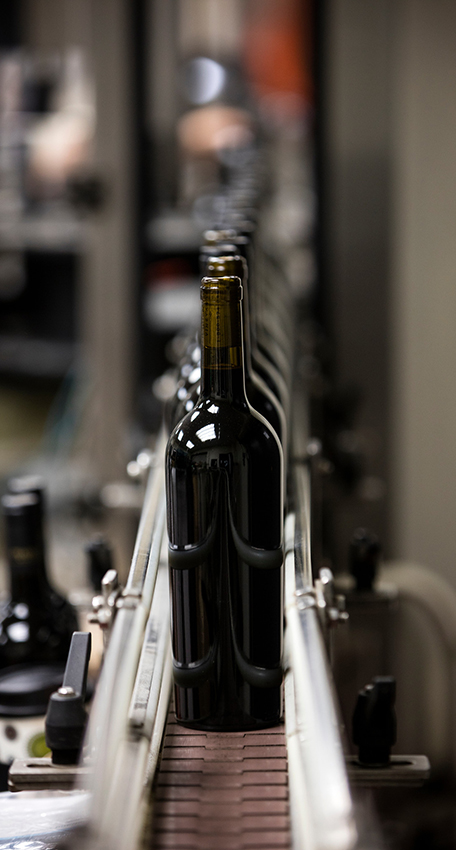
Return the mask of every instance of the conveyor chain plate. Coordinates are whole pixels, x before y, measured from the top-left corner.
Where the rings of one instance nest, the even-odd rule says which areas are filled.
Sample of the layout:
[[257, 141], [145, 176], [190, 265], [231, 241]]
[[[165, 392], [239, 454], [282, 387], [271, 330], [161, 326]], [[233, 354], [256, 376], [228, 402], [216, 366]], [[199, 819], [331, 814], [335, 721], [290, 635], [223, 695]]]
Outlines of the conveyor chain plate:
[[287, 764], [284, 726], [257, 731], [230, 733], [211, 733], [184, 728], [176, 723], [174, 716], [170, 713], [160, 767], [156, 780], [154, 799], [153, 839], [150, 846], [155, 850], [251, 850], [289, 850], [291, 844], [288, 805]]

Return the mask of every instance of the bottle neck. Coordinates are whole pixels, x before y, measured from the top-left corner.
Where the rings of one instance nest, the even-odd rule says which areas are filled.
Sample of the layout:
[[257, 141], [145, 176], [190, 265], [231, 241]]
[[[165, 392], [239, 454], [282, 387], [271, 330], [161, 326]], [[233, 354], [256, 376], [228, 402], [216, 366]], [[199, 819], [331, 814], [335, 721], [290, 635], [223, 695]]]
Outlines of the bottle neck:
[[14, 546], [8, 548], [7, 552], [9, 569], [9, 579], [11, 598], [15, 601], [22, 601], [36, 604], [42, 593], [48, 586], [43, 555], [39, 547], [27, 546]]
[[243, 312], [243, 335], [244, 351], [245, 373], [246, 378], [251, 378], [253, 370], [252, 361], [252, 346], [250, 330], [251, 326], [250, 317], [250, 311], [248, 287], [248, 282], [245, 280], [244, 287]]
[[33, 603], [35, 595], [49, 586], [46, 573], [44, 541], [42, 518], [42, 513], [35, 496], [28, 494], [21, 496], [6, 496], [3, 500], [6, 508], [5, 523], [6, 552], [9, 570], [9, 580], [11, 595], [14, 600], [29, 600]]
[[[245, 391], [245, 375], [242, 322], [240, 299], [242, 291], [239, 278], [204, 278], [202, 289], [202, 320], [201, 349], [202, 365], [201, 398], [223, 399], [240, 406], [247, 406]], [[212, 281], [212, 286], [204, 285], [204, 281]], [[229, 282], [236, 282], [232, 289]]]
[[[214, 254], [206, 263], [206, 274], [209, 276], [213, 275], [218, 276], [222, 272], [221, 276], [231, 275], [236, 276], [241, 280], [243, 291], [242, 307], [241, 311], [242, 317], [242, 333], [244, 352], [244, 370], [246, 383], [252, 378], [253, 368], [251, 354], [250, 327], [248, 281], [248, 269], [246, 260], [242, 255], [230, 253], [215, 253], [216, 249], [214, 246]], [[222, 251], [222, 247], [218, 246], [218, 252]], [[235, 246], [227, 246], [230, 250]]]

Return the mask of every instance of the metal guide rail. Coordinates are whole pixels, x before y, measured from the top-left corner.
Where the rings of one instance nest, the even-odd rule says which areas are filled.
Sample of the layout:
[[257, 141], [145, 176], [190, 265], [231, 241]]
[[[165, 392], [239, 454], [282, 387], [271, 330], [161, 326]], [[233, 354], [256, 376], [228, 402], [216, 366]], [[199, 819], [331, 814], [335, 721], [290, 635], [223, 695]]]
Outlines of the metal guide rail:
[[[165, 437], [161, 438], [157, 453], [157, 465], [151, 470], [128, 583], [116, 600], [116, 612], [86, 736], [85, 758], [93, 765], [89, 781], [92, 798], [88, 823], [75, 845], [93, 850], [133, 850], [140, 847], [165, 848], [264, 848], [304, 848], [308, 850], [348, 850], [356, 843], [356, 831], [322, 629], [321, 611], [325, 604], [321, 582], [313, 583], [310, 558], [310, 479], [307, 464], [300, 462], [293, 469], [295, 508], [285, 522], [286, 628], [285, 726], [249, 733], [203, 733], [178, 726], [169, 712], [172, 682], [165, 518], [164, 472]], [[302, 458], [303, 422], [300, 418], [300, 436], [295, 442], [293, 456]]]

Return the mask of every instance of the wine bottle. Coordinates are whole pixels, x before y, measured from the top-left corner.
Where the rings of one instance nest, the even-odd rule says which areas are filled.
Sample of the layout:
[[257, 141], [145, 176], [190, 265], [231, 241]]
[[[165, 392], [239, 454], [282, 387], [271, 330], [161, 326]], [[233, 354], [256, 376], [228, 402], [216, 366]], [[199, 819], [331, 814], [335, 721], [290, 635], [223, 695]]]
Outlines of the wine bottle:
[[2, 506], [5, 523], [6, 550], [10, 590], [9, 598], [0, 613], [0, 668], [23, 663], [41, 663], [65, 661], [68, 652], [72, 634], [78, 627], [77, 618], [73, 607], [58, 593], [53, 589], [47, 578], [40, 503], [38, 496], [32, 493], [14, 494], [2, 497]]
[[200, 250], [200, 267], [203, 274], [209, 257], [216, 254], [220, 256], [222, 255], [239, 254], [246, 259], [249, 276], [248, 284], [245, 288], [248, 292], [251, 339], [251, 350], [252, 364], [255, 371], [266, 383], [278, 400], [287, 417], [289, 409], [289, 389], [283, 376], [273, 361], [274, 357], [272, 351], [268, 352], [268, 356], [258, 347], [257, 340], [255, 299], [254, 299], [251, 285], [252, 281], [251, 271], [253, 264], [253, 248], [249, 239], [244, 236], [238, 236], [233, 243], [219, 243], [215, 252], [214, 244], [204, 245]]
[[60, 606], [69, 605], [62, 594], [57, 591], [50, 585], [47, 572], [46, 561], [46, 512], [47, 514], [46, 484], [45, 480], [39, 475], [29, 474], [16, 476], [8, 480], [8, 491], [12, 494], [32, 494], [37, 497], [38, 502], [35, 512], [35, 517], [37, 540], [37, 548], [39, 549], [44, 579], [49, 588], [56, 606]]
[[[193, 409], [199, 397], [201, 384], [201, 348], [198, 340], [186, 353], [180, 366], [175, 394], [168, 404], [165, 409], [165, 424], [169, 431], [189, 412]], [[202, 278], [206, 273], [206, 266], [212, 256], [221, 256], [222, 254], [235, 255], [239, 253], [234, 244], [222, 241], [230, 235], [235, 235], [235, 231], [208, 230], [204, 234], [205, 243], [200, 249], [199, 265]], [[247, 300], [244, 296], [244, 305]]]
[[[222, 276], [231, 275], [238, 276], [243, 283], [243, 334], [246, 396], [249, 402], [254, 409], [266, 418], [279, 437], [285, 457], [287, 442], [287, 431], [285, 415], [279, 401], [267, 384], [254, 370], [252, 365], [250, 339], [250, 327], [248, 301], [248, 289], [245, 285], [247, 278], [247, 265], [244, 257], [235, 254], [227, 256], [215, 256], [206, 258], [204, 272], [207, 276]], [[200, 394], [201, 370], [196, 368], [191, 372], [183, 386], [178, 388], [176, 401], [180, 396], [180, 401], [174, 405], [174, 425], [189, 411], [193, 409]]]
[[279, 402], [265, 382], [253, 369], [251, 354], [250, 327], [250, 322], [247, 285], [245, 285], [247, 277], [247, 264], [244, 258], [239, 255], [208, 258], [205, 272], [206, 276], [238, 276], [243, 284], [243, 288], [242, 317], [245, 377], [245, 386], [247, 398], [252, 407], [266, 418], [277, 434], [285, 455], [287, 436], [285, 415]]
[[[271, 288], [270, 277], [266, 271], [271, 264], [270, 258], [267, 263], [263, 250], [254, 250], [254, 234], [255, 228], [252, 222], [243, 222], [242, 219], [234, 225], [238, 233], [230, 239], [238, 248], [239, 252], [245, 255], [249, 266], [251, 303], [254, 321], [252, 325], [252, 336], [255, 342], [255, 346], [261, 350], [266, 358], [276, 367], [284, 378], [288, 381], [293, 352], [289, 328], [292, 323], [290, 318], [288, 300], [283, 298], [283, 285], [277, 288], [277, 269], [275, 273], [275, 280]], [[215, 240], [216, 231], [212, 231], [212, 240]]]
[[264, 418], [250, 407], [245, 392], [241, 309], [242, 286], [239, 277], [204, 277], [201, 286], [202, 310], [202, 374], [201, 395], [193, 411], [185, 416], [171, 434], [167, 448], [166, 471], [172, 622], [172, 639], [176, 718], [183, 724], [203, 729], [224, 730], [252, 729], [276, 724], [281, 716], [283, 594], [282, 557], [282, 450], [277, 436]]
[[28, 474], [11, 477], [8, 481], [8, 492], [12, 494], [32, 494], [36, 496], [38, 500], [38, 505], [36, 511], [37, 532], [40, 534], [40, 541], [39, 546], [43, 553], [45, 552], [45, 527], [46, 505], [46, 485], [45, 481], [40, 475]]

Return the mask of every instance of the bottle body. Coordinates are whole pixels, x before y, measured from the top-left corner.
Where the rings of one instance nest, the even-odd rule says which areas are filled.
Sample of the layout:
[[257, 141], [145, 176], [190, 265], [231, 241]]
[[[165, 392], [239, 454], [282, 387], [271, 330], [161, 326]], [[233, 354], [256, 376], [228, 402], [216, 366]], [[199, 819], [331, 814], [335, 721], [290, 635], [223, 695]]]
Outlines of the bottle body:
[[[283, 611], [281, 529], [281, 454], [277, 439], [264, 421], [252, 411], [246, 413], [205, 400], [200, 402], [171, 435], [167, 458], [167, 482], [169, 513], [170, 565], [176, 716], [181, 722], [212, 729], [246, 729], [277, 723], [281, 715], [281, 672]], [[200, 435], [217, 435], [201, 445]], [[215, 414], [209, 410], [216, 406], [220, 408]]]
[[[233, 730], [258, 728], [278, 723], [281, 713], [283, 592], [282, 557], [282, 452], [278, 437], [265, 419], [250, 408], [245, 395], [239, 303], [230, 306], [231, 316], [224, 317], [223, 308], [214, 308], [208, 325], [205, 319], [203, 299], [202, 364], [202, 393], [195, 407], [173, 430], [167, 448], [167, 485], [173, 655], [176, 717], [182, 723], [204, 729]], [[215, 291], [223, 292], [223, 280], [211, 277]]]

